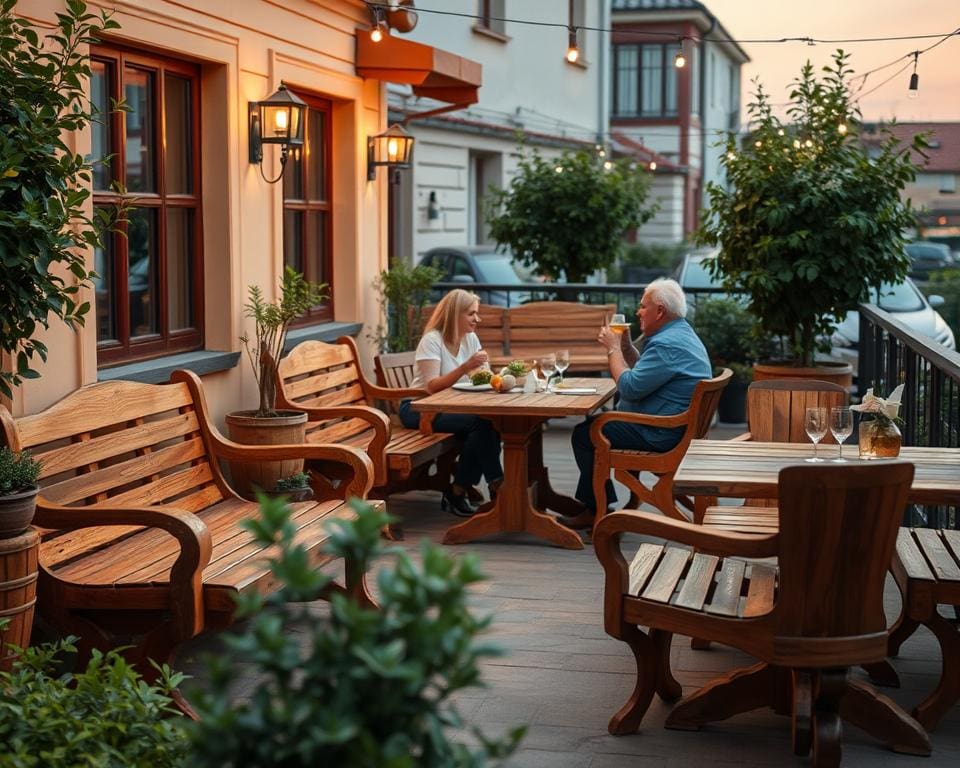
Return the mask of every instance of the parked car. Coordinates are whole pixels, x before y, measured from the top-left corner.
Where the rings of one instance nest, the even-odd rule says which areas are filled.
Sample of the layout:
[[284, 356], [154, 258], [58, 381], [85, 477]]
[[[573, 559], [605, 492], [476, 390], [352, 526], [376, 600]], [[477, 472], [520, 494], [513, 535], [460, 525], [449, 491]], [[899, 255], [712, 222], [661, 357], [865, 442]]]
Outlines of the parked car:
[[[538, 282], [524, 267], [515, 262], [510, 251], [497, 251], [495, 245], [480, 245], [476, 246], [443, 246], [427, 250], [418, 263], [442, 269], [443, 275], [439, 282], [463, 283], [463, 287], [472, 289], [473, 284], [522, 285], [534, 284]], [[529, 290], [478, 290], [481, 301], [494, 306], [514, 306], [530, 300], [531, 294]], [[435, 289], [431, 294], [431, 300], [436, 301], [445, 293], [442, 289]]]
[[723, 289], [722, 278], [711, 276], [707, 266], [708, 262], [717, 256], [719, 249], [714, 248], [705, 250], [694, 251], [683, 256], [672, 277], [678, 282], [688, 296], [688, 313], [692, 316], [699, 301], [715, 298], [729, 298], [729, 293], [710, 289]]
[[906, 245], [905, 249], [910, 259], [909, 276], [919, 279], [927, 279], [932, 271], [958, 266], [948, 245], [932, 241], [916, 241]]

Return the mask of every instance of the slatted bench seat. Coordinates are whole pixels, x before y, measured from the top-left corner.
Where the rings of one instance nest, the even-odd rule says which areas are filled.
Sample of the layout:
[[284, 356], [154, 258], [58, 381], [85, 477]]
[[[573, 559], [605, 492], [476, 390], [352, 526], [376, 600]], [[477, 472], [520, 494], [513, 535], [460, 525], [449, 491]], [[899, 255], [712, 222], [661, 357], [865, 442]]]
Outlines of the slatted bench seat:
[[960, 698], [960, 627], [940, 614], [937, 605], [960, 606], [960, 531], [948, 530], [900, 528], [891, 570], [903, 596], [903, 612], [890, 636], [890, 654], [896, 657], [903, 642], [922, 624], [932, 631], [940, 644], [943, 667], [940, 681], [936, 689], [912, 711], [912, 715], [929, 731], [934, 730], [941, 719]]
[[[224, 480], [219, 461], [255, 461], [303, 458], [335, 470], [345, 481], [339, 486], [340, 498], [293, 504], [296, 541], [306, 548], [313, 564], [321, 566], [333, 558], [320, 550], [327, 537], [325, 522], [354, 515], [345, 499], [366, 496], [372, 484], [372, 464], [362, 451], [338, 445], [241, 446], [223, 438], [210, 421], [198, 377], [178, 370], [166, 386], [117, 381], [85, 386], [39, 414], [14, 419], [0, 407], [4, 440], [15, 450], [29, 449], [42, 463], [41, 488], [34, 525], [40, 529], [38, 613], [60, 633], [79, 635], [81, 652], [132, 645], [126, 654], [147, 678], [155, 673], [147, 659], [170, 663], [177, 645], [207, 629], [224, 627], [232, 623], [236, 596], [253, 591], [266, 595], [279, 587], [266, 560], [268, 554], [239, 523], [258, 514], [258, 504], [241, 499]], [[362, 580], [341, 586], [363, 602], [373, 603]]]
[[381, 387], [367, 380], [361, 369], [357, 347], [352, 337], [341, 337], [334, 344], [311, 340], [297, 345], [278, 365], [277, 404], [279, 408], [300, 410], [308, 414], [306, 440], [310, 443], [335, 443], [365, 450], [373, 462], [375, 495], [418, 489], [445, 490], [449, 485], [452, 464], [460, 448], [454, 435], [446, 433], [427, 434], [398, 425], [392, 425], [386, 415], [371, 405], [378, 400], [396, 401], [423, 396], [424, 390]]

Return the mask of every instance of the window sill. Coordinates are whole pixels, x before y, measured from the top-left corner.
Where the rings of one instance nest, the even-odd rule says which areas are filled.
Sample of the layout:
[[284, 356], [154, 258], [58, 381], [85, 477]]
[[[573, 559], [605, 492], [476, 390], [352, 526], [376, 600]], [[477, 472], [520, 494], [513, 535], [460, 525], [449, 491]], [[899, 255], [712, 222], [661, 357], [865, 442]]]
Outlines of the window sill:
[[317, 340], [331, 342], [344, 335], [355, 336], [362, 330], [364, 324], [357, 322], [326, 322], [292, 329], [288, 332], [284, 349], [284, 354], [301, 342], [311, 340]]
[[477, 24], [472, 27], [472, 33], [503, 43], [509, 42], [511, 38], [505, 34], [496, 31], [487, 27]]
[[583, 59], [582, 57], [572, 62], [564, 56], [564, 61], [569, 65], [586, 71], [589, 67], [589, 61]]
[[232, 369], [237, 365], [241, 352], [233, 352], [198, 350], [198, 351], [176, 354], [148, 360], [134, 362], [100, 370], [97, 377], [98, 381], [124, 380], [155, 384], [168, 382], [173, 371], [180, 369], [190, 370], [200, 376]]

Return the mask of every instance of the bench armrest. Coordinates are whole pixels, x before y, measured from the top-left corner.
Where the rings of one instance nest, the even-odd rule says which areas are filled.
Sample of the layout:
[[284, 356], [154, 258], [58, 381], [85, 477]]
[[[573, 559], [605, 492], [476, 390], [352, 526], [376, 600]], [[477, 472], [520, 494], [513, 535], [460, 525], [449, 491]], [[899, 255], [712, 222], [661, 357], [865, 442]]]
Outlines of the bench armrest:
[[375, 434], [366, 448], [366, 453], [372, 461], [373, 471], [373, 483], [379, 487], [386, 485], [388, 472], [386, 453], [386, 447], [390, 441], [392, 429], [388, 416], [376, 409], [365, 405], [333, 406], [313, 406], [309, 407], [286, 403], [286, 407], [306, 412], [309, 422], [323, 421], [336, 418], [351, 419], [358, 419], [366, 422]]
[[367, 383], [367, 396], [376, 399], [395, 401], [399, 401], [409, 399], [416, 399], [428, 396], [430, 393], [424, 388], [398, 388], [382, 387], [378, 385]]
[[228, 439], [211, 429], [210, 436], [214, 453], [217, 457], [228, 461], [247, 462], [275, 461], [296, 459], [330, 461], [346, 465], [351, 470], [352, 478], [344, 489], [344, 499], [354, 496], [365, 499], [371, 489], [375, 475], [373, 463], [364, 451], [349, 446], [322, 444], [259, 445], [255, 446], [236, 443]]
[[201, 632], [204, 626], [204, 609], [202, 585], [202, 572], [211, 559], [212, 541], [210, 533], [204, 522], [191, 512], [173, 507], [110, 507], [109, 504], [71, 507], [48, 503], [41, 495], [38, 499], [35, 523], [39, 527], [63, 530], [74, 530], [91, 527], [118, 526], [143, 526], [162, 529], [175, 538], [181, 550], [170, 571], [171, 610], [178, 633], [185, 638], [193, 637]]

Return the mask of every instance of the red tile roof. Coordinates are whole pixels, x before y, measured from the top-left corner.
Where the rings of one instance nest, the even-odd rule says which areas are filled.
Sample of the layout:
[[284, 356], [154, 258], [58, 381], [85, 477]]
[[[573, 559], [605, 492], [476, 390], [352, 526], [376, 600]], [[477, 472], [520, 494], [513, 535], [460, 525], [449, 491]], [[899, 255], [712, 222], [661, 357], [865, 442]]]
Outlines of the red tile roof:
[[875, 144], [881, 142], [885, 135], [879, 131], [879, 127], [885, 127], [904, 144], [909, 144], [917, 133], [926, 132], [930, 134], [928, 141], [933, 145], [926, 150], [928, 157], [925, 163], [923, 158], [916, 158], [925, 173], [960, 173], [960, 122], [904, 123], [891, 125], [878, 125], [875, 133], [865, 129], [862, 134], [863, 141], [868, 144]]

